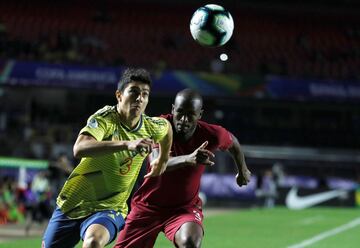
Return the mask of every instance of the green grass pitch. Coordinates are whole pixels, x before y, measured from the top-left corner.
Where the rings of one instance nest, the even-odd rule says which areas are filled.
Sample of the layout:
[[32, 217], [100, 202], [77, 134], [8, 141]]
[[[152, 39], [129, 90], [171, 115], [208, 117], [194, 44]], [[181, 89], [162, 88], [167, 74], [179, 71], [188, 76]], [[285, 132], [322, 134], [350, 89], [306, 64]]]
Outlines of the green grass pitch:
[[[312, 238], [316, 236], [345, 225], [354, 220], [359, 220], [358, 224], [337, 233], [328, 235], [327, 237], [306, 247], [319, 248], [355, 248], [360, 247], [360, 209], [320, 208], [316, 208], [298, 211], [291, 211], [284, 208], [277, 208], [273, 209], [252, 209], [248, 210], [242, 209], [210, 216], [206, 217], [204, 222], [205, 230], [205, 235], [202, 246], [204, 248], [279, 248], [286, 248]], [[40, 247], [41, 239], [39, 238], [13, 241], [4, 243], [0, 243], [0, 248], [35, 248]], [[163, 234], [160, 234], [156, 243], [155, 248], [166, 248], [173, 247], [170, 241], [165, 238]], [[76, 248], [81, 247], [79, 244]]]

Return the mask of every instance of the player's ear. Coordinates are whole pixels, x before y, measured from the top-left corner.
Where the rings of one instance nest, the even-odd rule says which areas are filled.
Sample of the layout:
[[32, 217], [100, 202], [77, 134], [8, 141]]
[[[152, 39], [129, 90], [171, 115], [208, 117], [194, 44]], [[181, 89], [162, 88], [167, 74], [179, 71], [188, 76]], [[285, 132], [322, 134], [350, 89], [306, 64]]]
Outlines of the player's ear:
[[118, 102], [122, 101], [121, 100], [122, 94], [120, 90], [116, 90], [115, 95]]
[[171, 114], [175, 115], [174, 114], [174, 106], [175, 108], [174, 104], [172, 104], [172, 107]]

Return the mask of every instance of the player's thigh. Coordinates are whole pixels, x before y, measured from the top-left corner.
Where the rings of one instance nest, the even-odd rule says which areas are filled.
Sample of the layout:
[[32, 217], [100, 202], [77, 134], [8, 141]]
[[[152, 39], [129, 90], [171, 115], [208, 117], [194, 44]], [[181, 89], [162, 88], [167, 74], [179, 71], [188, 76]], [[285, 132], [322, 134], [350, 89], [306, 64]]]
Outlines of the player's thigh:
[[83, 240], [88, 239], [94, 239], [102, 243], [107, 244], [112, 242], [116, 238], [117, 234], [121, 229], [125, 223], [124, 219], [120, 213], [113, 210], [105, 210], [93, 214], [87, 218], [83, 221], [80, 227], [80, 234]]
[[175, 243], [175, 237], [184, 238], [192, 238], [196, 240], [202, 239], [204, 233], [203, 228], [203, 215], [201, 210], [196, 207], [185, 207], [174, 213], [173, 216], [166, 221], [165, 227], [164, 231], [167, 238]]
[[163, 220], [162, 216], [157, 215], [153, 213], [148, 213], [145, 211], [141, 211], [136, 208], [133, 208], [128, 216], [126, 220], [124, 229], [120, 231], [115, 247], [118, 248], [144, 248], [142, 247], [150, 248], [154, 246], [156, 239], [158, 235], [163, 229]]
[[68, 247], [70, 248], [75, 246], [79, 242], [80, 238], [80, 226], [81, 220], [74, 220], [69, 218], [61, 212], [60, 208], [56, 208], [53, 213], [52, 217], [50, 219], [47, 227], [44, 234], [42, 242], [42, 248], [59, 248]]

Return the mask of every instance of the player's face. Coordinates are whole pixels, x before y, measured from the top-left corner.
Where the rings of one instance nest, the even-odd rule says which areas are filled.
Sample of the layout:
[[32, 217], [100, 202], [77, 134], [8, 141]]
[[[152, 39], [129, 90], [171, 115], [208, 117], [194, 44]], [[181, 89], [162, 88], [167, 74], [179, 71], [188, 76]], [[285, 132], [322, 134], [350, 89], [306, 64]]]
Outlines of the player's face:
[[139, 116], [144, 112], [149, 100], [150, 89], [149, 85], [141, 82], [131, 81], [122, 92], [118, 91], [116, 92], [116, 96], [119, 104], [120, 106], [121, 112], [125, 113], [128, 116]]
[[201, 117], [203, 111], [202, 109], [202, 104], [200, 100], [186, 101], [182, 96], [176, 98], [172, 108], [173, 120], [175, 130], [178, 134], [186, 136], [185, 138], [191, 136], [194, 132], [198, 121]]

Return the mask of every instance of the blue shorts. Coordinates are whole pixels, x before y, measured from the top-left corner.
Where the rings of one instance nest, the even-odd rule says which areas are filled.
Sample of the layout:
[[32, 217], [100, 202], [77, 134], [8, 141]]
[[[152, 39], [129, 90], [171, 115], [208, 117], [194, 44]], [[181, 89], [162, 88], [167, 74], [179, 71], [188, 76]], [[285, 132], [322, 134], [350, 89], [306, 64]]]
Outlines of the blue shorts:
[[88, 227], [93, 224], [100, 224], [108, 230], [110, 234], [109, 244], [116, 238], [117, 233], [121, 230], [125, 223], [124, 219], [120, 213], [113, 210], [106, 210], [95, 213], [87, 217], [80, 219], [71, 219], [61, 212], [61, 210], [57, 207], [54, 211], [43, 237], [42, 248], [61, 248], [66, 247], [70, 248], [75, 246], [80, 240], [80, 238], [84, 240], [85, 233]]

